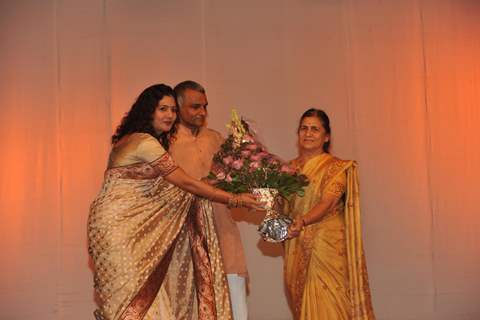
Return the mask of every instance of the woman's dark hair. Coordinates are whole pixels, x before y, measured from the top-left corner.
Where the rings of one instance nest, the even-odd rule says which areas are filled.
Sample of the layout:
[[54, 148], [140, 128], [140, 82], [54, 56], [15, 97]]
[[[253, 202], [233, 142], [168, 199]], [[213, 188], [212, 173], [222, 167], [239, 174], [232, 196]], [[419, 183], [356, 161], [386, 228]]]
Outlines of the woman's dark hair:
[[178, 120], [178, 116], [169, 132], [156, 133], [152, 125], [153, 115], [158, 104], [161, 99], [166, 96], [170, 96], [174, 99], [176, 98], [175, 93], [171, 87], [164, 84], [156, 84], [145, 89], [138, 97], [127, 114], [126, 113], [111, 140], [113, 145], [126, 135], [138, 132], [143, 133], [147, 133], [157, 138], [164, 148], [168, 150], [170, 139], [176, 131], [176, 124]]
[[[330, 121], [328, 116], [323, 110], [312, 108], [310, 108], [302, 114], [297, 131], [297, 134], [300, 129], [300, 126], [304, 118], [309, 117], [317, 117], [320, 121], [323, 127], [328, 135], [331, 136], [331, 134]], [[323, 147], [323, 151], [327, 153], [329, 153], [330, 145], [330, 138], [328, 141], [324, 143]]]

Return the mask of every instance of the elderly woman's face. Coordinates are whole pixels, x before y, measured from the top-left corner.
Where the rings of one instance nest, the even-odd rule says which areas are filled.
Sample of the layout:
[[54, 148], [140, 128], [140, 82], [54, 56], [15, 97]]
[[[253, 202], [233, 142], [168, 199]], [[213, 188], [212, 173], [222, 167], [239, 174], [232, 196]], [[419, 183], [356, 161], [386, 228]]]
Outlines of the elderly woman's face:
[[329, 141], [330, 137], [326, 132], [321, 122], [317, 117], [313, 116], [314, 117], [306, 117], [301, 121], [298, 132], [298, 144], [302, 150], [314, 152], [323, 150], [323, 146], [325, 142]]
[[157, 133], [167, 132], [171, 129], [175, 121], [177, 115], [176, 114], [177, 106], [174, 98], [170, 96], [164, 96], [159, 102], [154, 112], [153, 116], [152, 125], [154, 129]]

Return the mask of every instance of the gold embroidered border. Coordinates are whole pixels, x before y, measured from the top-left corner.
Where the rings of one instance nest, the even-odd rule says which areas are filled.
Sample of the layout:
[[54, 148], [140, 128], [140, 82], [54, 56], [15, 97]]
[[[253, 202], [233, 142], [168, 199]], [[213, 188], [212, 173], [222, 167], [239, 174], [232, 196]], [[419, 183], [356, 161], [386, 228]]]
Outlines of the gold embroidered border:
[[196, 199], [191, 207], [188, 218], [188, 231], [191, 244], [192, 256], [194, 264], [194, 271], [197, 290], [198, 306], [198, 320], [212, 320], [217, 319], [217, 313], [215, 301], [215, 296], [213, 276], [211, 269], [211, 263], [208, 253], [207, 242], [205, 233], [206, 227], [202, 212], [201, 206], [198, 199]]
[[177, 239], [176, 238], [158, 265], [148, 278], [145, 283], [126, 308], [123, 312], [119, 319], [122, 320], [142, 320], [146, 314], [155, 299], [162, 284], [171, 261], [176, 244]]
[[164, 154], [157, 159], [151, 162], [147, 163], [141, 163], [120, 167], [112, 168], [106, 171], [105, 176], [107, 177], [114, 176], [118, 178], [133, 179], [153, 179], [163, 175], [163, 177], [174, 171], [178, 167], [172, 158], [169, 153], [165, 152]]
[[[316, 230], [312, 227], [308, 227], [301, 233], [301, 249], [299, 249], [302, 253], [298, 258], [296, 262], [297, 265], [295, 269], [301, 271], [297, 276], [294, 284], [295, 288], [291, 288], [290, 292], [294, 292], [294, 296], [292, 296], [294, 312], [295, 316], [300, 315], [301, 311], [304, 290], [306, 283], [308, 272], [312, 251], [313, 242]], [[344, 171], [347, 167], [346, 165], [348, 162], [335, 158], [331, 158], [323, 164], [327, 171], [326, 172], [321, 183], [321, 190], [324, 190], [333, 180], [336, 176]]]

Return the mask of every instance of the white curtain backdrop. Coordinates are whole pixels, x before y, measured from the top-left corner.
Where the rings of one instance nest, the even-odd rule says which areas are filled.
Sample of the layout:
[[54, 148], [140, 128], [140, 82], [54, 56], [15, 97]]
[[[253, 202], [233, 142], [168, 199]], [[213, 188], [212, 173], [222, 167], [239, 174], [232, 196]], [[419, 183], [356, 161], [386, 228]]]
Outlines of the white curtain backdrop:
[[[255, 122], [260, 135], [270, 150], [288, 160], [296, 156], [295, 133], [299, 115], [309, 107], [324, 108], [331, 117], [333, 133], [333, 153], [343, 158], [355, 159], [360, 163], [364, 237], [374, 305], [379, 320], [480, 320], [480, 212], [477, 202], [480, 195], [480, 133], [480, 2], [475, 0], [407, 0], [399, 1], [361, 0], [267, 0], [259, 1], [179, 0], [175, 1], [131, 0], [111, 1], [75, 0], [0, 0], [0, 136], [2, 140], [0, 163], [0, 241], [3, 251], [0, 267], [0, 320], [93, 319], [93, 284], [86, 247], [86, 221], [89, 206], [100, 187], [109, 149], [109, 137], [137, 95], [150, 84], [163, 82], [172, 85], [189, 78], [205, 85], [209, 100], [209, 126], [223, 132], [232, 107]], [[281, 247], [264, 244], [258, 237], [255, 224], [261, 217], [237, 212], [250, 272], [250, 320], [291, 320], [283, 289]]]

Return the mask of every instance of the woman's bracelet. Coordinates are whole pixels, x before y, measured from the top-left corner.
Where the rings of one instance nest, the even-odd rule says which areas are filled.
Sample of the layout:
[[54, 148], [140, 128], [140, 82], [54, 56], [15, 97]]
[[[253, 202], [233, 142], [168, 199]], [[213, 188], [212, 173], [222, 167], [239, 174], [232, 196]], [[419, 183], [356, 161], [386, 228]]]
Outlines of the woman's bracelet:
[[237, 208], [242, 206], [243, 205], [243, 201], [236, 195], [232, 195], [228, 200], [227, 207], [230, 208]]

